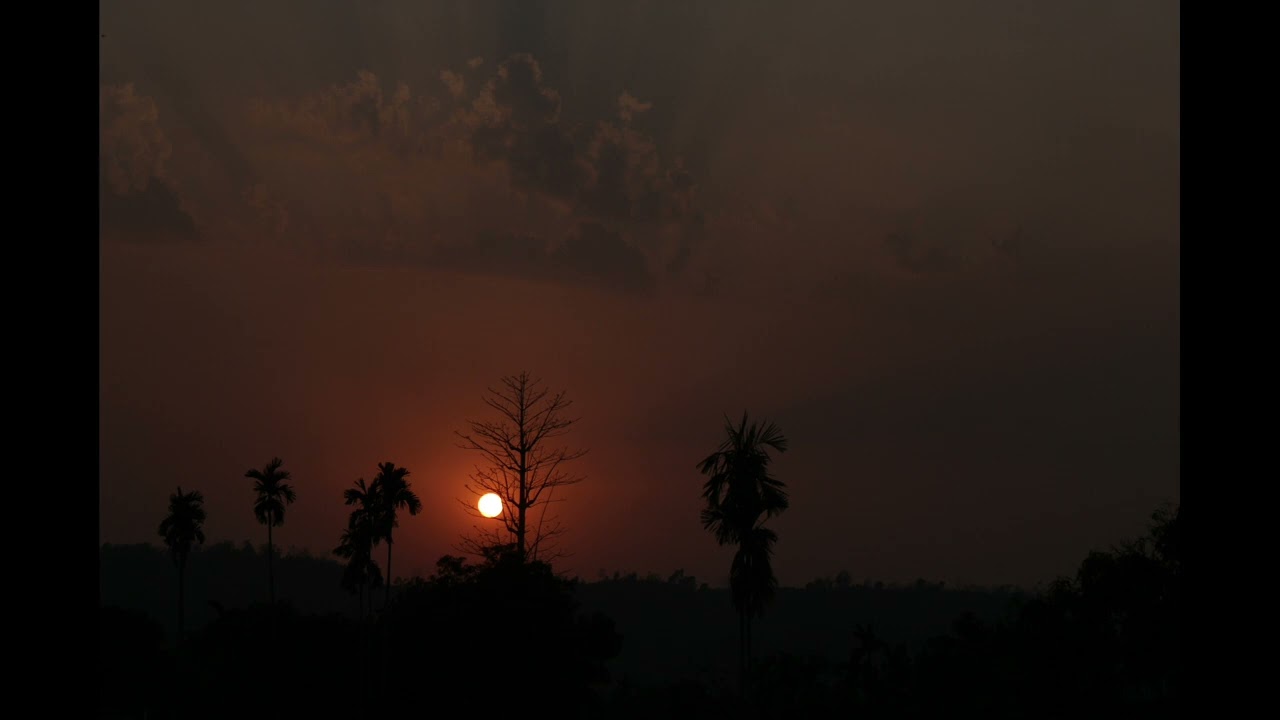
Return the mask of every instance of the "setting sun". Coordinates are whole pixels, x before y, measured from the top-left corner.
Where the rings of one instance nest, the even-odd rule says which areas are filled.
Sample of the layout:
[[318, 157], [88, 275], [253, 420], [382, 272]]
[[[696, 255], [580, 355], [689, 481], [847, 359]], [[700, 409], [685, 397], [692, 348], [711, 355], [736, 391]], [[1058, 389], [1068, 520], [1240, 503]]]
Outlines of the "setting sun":
[[487, 493], [480, 498], [478, 502], [478, 509], [484, 517], [491, 518], [498, 516], [502, 511], [502, 500], [496, 493]]

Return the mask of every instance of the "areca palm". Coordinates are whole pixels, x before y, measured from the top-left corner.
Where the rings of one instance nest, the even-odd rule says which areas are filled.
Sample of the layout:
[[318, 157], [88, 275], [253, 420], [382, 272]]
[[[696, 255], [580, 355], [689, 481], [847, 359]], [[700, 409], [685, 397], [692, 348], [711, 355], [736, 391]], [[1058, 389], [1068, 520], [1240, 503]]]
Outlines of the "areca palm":
[[373, 543], [369, 527], [349, 527], [343, 531], [340, 544], [333, 553], [347, 560], [341, 582], [343, 589], [357, 593], [361, 617], [365, 617], [365, 587], [370, 588], [370, 592], [382, 583], [381, 571], [372, 559], [372, 547]]
[[267, 526], [268, 536], [267, 551], [268, 559], [269, 603], [274, 606], [273, 543], [272, 528], [283, 524], [286, 506], [293, 503], [296, 498], [295, 492], [287, 482], [291, 477], [289, 471], [280, 469], [283, 461], [278, 457], [273, 459], [261, 469], [249, 469], [244, 476], [254, 480], [254, 490], [256, 497], [254, 512], [258, 522]]
[[412, 491], [406, 478], [410, 473], [407, 468], [397, 466], [391, 462], [379, 463], [379, 472], [373, 483], [373, 490], [379, 510], [378, 535], [386, 541], [388, 554], [386, 578], [386, 595], [384, 599], [384, 605], [389, 602], [391, 586], [393, 582], [392, 564], [393, 529], [398, 526], [397, 514], [400, 509], [407, 509], [410, 515], [416, 515], [422, 510], [422, 505], [418, 497]]
[[775, 595], [778, 584], [771, 565], [772, 551], [777, 538], [776, 533], [758, 524], [743, 537], [731, 565], [730, 586], [733, 603], [740, 619], [740, 629], [744, 667], [749, 670], [752, 651], [751, 621], [753, 617], [758, 617]]
[[169, 513], [160, 523], [158, 531], [171, 551], [179, 576], [178, 607], [178, 642], [183, 639], [185, 631], [185, 569], [187, 560], [193, 544], [203, 544], [205, 540], [202, 526], [207, 517], [203, 506], [204, 498], [199, 491], [184, 493], [179, 486], [175, 493], [169, 497]]
[[[366, 618], [365, 588], [368, 587], [368, 610], [372, 610], [374, 589], [383, 582], [382, 574], [372, 557], [373, 547], [381, 540], [381, 485], [376, 481], [369, 487], [362, 478], [354, 482], [354, 487], [346, 489], [343, 494], [345, 504], [353, 507], [348, 520], [348, 527], [343, 531], [341, 544], [334, 550], [335, 554], [348, 559], [341, 582], [344, 588], [358, 592], [361, 620]], [[368, 680], [369, 636], [367, 627], [361, 634], [360, 667], [360, 689], [362, 704], [366, 701], [369, 688]]]
[[349, 518], [348, 527], [343, 531], [341, 543], [334, 553], [349, 560], [342, 580], [344, 589], [359, 591], [361, 615], [365, 615], [364, 588], [370, 587], [370, 606], [372, 602], [372, 589], [381, 584], [382, 574], [372, 559], [372, 549], [380, 541], [378, 523], [379, 501], [378, 486], [367, 487], [362, 477], [355, 482], [355, 487], [344, 490], [344, 504], [354, 507]]
[[733, 603], [739, 615], [741, 664], [744, 685], [750, 662], [751, 619], [761, 613], [774, 594], [778, 583], [771, 567], [771, 555], [778, 536], [763, 525], [764, 521], [783, 512], [789, 505], [785, 484], [770, 474], [771, 451], [786, 452], [789, 442], [774, 423], [749, 423], [746, 412], [736, 427], [726, 416], [725, 423], [726, 438], [716, 450], [699, 464], [699, 471], [706, 476], [702, 496], [706, 503], [701, 516], [704, 527], [712, 532], [720, 545], [739, 545], [730, 570], [730, 584]]

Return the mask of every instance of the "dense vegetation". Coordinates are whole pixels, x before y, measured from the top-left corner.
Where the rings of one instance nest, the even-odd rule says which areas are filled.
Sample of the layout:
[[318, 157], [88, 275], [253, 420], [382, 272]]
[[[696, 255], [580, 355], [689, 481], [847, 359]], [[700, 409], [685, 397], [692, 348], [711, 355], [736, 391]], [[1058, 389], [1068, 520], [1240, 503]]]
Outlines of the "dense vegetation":
[[[679, 572], [665, 579], [618, 575], [593, 582], [567, 582], [542, 563], [519, 563], [497, 552], [478, 565], [446, 556], [431, 576], [399, 584], [388, 611], [361, 623], [355, 601], [340, 590], [342, 565], [296, 553], [283, 555], [277, 568], [279, 607], [249, 604], [261, 594], [262, 556], [254, 549], [223, 544], [192, 551], [188, 592], [190, 598], [217, 598], [222, 612], [202, 602], [188, 613], [189, 643], [177, 650], [163, 624], [177, 625], [170, 594], [173, 567], [163, 550], [144, 546], [103, 546], [101, 556], [103, 711], [106, 716], [152, 717], [248, 715], [288, 707], [287, 715], [364, 716], [389, 708], [436, 708], [471, 702], [485, 708], [496, 694], [514, 690], [560, 714], [594, 717], [647, 717], [657, 714], [743, 717], [735, 674], [737, 629], [728, 590], [708, 588]], [[1105, 708], [1176, 715], [1178, 696], [1181, 549], [1177, 510], [1159, 514], [1148, 537], [1084, 559], [1076, 574], [1028, 595], [1004, 590], [951, 589], [922, 582], [900, 588], [838, 579], [782, 591], [761, 622], [748, 704], [752, 714], [783, 717], [839, 711], [870, 717], [921, 717], [972, 711], [995, 717], [1068, 717]], [[360, 672], [370, 679], [371, 698], [358, 693]]]

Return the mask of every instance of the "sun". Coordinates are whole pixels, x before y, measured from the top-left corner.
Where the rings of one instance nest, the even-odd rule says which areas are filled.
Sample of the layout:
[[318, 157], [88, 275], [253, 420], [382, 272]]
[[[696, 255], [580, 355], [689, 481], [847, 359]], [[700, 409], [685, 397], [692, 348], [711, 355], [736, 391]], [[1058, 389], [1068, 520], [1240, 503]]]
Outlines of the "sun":
[[502, 511], [502, 500], [496, 493], [487, 493], [480, 498], [477, 506], [480, 512], [484, 517], [491, 518], [498, 516]]

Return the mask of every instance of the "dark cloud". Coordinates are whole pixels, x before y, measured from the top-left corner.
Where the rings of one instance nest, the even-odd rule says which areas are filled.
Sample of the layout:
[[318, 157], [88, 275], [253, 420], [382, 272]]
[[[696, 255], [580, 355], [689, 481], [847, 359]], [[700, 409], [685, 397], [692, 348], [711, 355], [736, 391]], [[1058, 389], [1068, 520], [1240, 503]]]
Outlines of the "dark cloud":
[[[561, 94], [548, 82], [536, 57], [518, 53], [503, 60], [486, 76], [473, 81], [464, 76], [483, 67], [474, 57], [463, 72], [441, 71], [438, 81], [448, 103], [361, 70], [354, 79], [296, 99], [255, 100], [249, 107], [250, 145], [264, 144], [260, 159], [287, 146], [309, 147], [314, 169], [300, 174], [294, 166], [271, 172], [271, 160], [260, 163], [271, 182], [253, 184], [243, 192], [262, 226], [277, 234], [292, 227], [299, 236], [336, 231], [344, 259], [420, 262], [429, 257], [477, 273], [525, 273], [532, 278], [643, 289], [659, 279], [649, 268], [671, 275], [683, 271], [703, 228], [693, 177], [680, 161], [665, 162], [655, 140], [630, 126], [631, 119], [651, 106], [624, 91], [615, 106], [618, 117], [583, 125], [564, 122]], [[510, 264], [512, 244], [524, 248], [528, 238], [547, 238], [564, 246], [556, 258]], [[375, 165], [377, 178], [399, 177], [396, 187], [376, 188], [366, 183]], [[459, 205], [442, 199], [453, 193], [479, 211], [458, 215]], [[378, 213], [338, 212], [339, 207], [378, 204]], [[392, 226], [398, 236], [395, 253], [386, 251]], [[298, 219], [301, 208], [313, 221], [311, 227]], [[269, 199], [262, 191], [263, 185], [273, 188]]]
[[551, 256], [558, 269], [603, 283], [608, 287], [629, 291], [641, 291], [650, 289], [653, 284], [653, 278], [646, 265], [646, 259], [640, 251], [625, 241], [620, 233], [614, 232], [595, 222], [583, 222]]
[[144, 242], [193, 239], [198, 235], [194, 221], [182, 207], [179, 195], [167, 177], [167, 164], [172, 153], [172, 146], [160, 125], [158, 108], [152, 98], [138, 94], [132, 84], [100, 86], [100, 158], [99, 222], [104, 236], [114, 238], [121, 237]]
[[960, 265], [960, 258], [951, 250], [944, 246], [936, 244], [924, 244], [913, 235], [900, 232], [888, 234], [884, 241], [885, 246], [898, 265], [914, 273], [927, 273], [951, 270]]
[[199, 236], [193, 220], [181, 207], [178, 196], [170, 186], [158, 178], [150, 178], [143, 190], [120, 194], [109, 189], [109, 182], [104, 176], [99, 196], [99, 221], [103, 237], [128, 239], [139, 242], [157, 242], [191, 240]]
[[163, 178], [173, 148], [160, 125], [157, 106], [152, 98], [138, 94], [132, 84], [100, 86], [99, 108], [100, 122], [100, 164], [103, 176], [111, 191], [119, 196], [145, 190], [153, 178]]
[[544, 279], [548, 276], [549, 254], [546, 241], [533, 236], [495, 232], [482, 232], [470, 243], [451, 246], [439, 249], [431, 258], [432, 264], [473, 272], [517, 276], [525, 276]]
[[[328, 501], [375, 457], [413, 466], [431, 518], [406, 526], [405, 569], [430, 565], [464, 528], [450, 512], [470, 460], [455, 453], [445, 427], [475, 411], [475, 393], [514, 366], [558, 376], [583, 409], [589, 480], [569, 501], [579, 567], [685, 568], [715, 583], [728, 565], [698, 526], [695, 460], [716, 444], [721, 410], [776, 415], [796, 448], [778, 464], [796, 502], [780, 523], [779, 574], [789, 584], [846, 567], [856, 575], [1037, 581], [1142, 525], [1148, 501], [1175, 496], [1178, 396], [1179, 6], [1159, 0], [963, 4], [939, 0], [876, 3], [426, 1], [165, 3], [117, 0], [101, 4], [102, 234], [124, 226], [136, 237], [179, 237], [193, 226], [205, 241], [171, 248], [102, 243], [102, 535], [109, 541], [150, 540], [167, 491], [148, 466], [190, 467], [225, 538], [256, 537], [234, 478], [258, 458], [281, 452], [311, 488], [285, 542], [330, 548], [344, 509]], [[670, 533], [651, 534], [653, 518], [671, 518]], [[370, 353], [391, 337], [396, 353]]]
[[584, 221], [558, 243], [552, 245], [544, 239], [531, 235], [491, 232], [481, 233], [472, 243], [443, 248], [428, 259], [429, 264], [477, 273], [506, 275], [541, 281], [588, 285], [621, 292], [643, 292], [652, 289], [654, 280], [645, 255], [620, 234], [592, 221]]
[[561, 94], [545, 84], [539, 62], [531, 55], [516, 55], [503, 62], [473, 103], [469, 122], [475, 126], [471, 140], [478, 157], [487, 160], [501, 159], [510, 165], [513, 182], [522, 188], [548, 194], [573, 206], [576, 212], [598, 222], [616, 226], [625, 223], [685, 222], [694, 216], [694, 180], [681, 163], [665, 164], [653, 139], [629, 127], [633, 115], [650, 107], [624, 91], [618, 102], [621, 125], [609, 120], [599, 121], [588, 138], [575, 127], [566, 127], [561, 121]]
[[630, 123], [634, 116], [649, 110], [652, 108], [652, 103], [647, 102], [643, 102], [633, 96], [629, 92], [625, 92], [618, 98], [619, 118], [624, 123]]
[[485, 84], [473, 102], [467, 122], [474, 127], [470, 140], [478, 161], [500, 161], [509, 165], [512, 181], [517, 187], [542, 193], [571, 204], [589, 169], [579, 157], [572, 135], [560, 125], [560, 95], [544, 84], [541, 70], [536, 60], [530, 55], [516, 55], [500, 64], [494, 77]]
[[1024, 258], [1028, 250], [1029, 242], [1024, 230], [1019, 226], [1013, 233], [993, 238], [991, 242], [992, 249], [998, 254], [1014, 261], [1018, 261]]
[[456, 99], [463, 97], [466, 91], [466, 82], [462, 75], [446, 69], [441, 71], [439, 76], [441, 81], [447, 88], [451, 96]]

